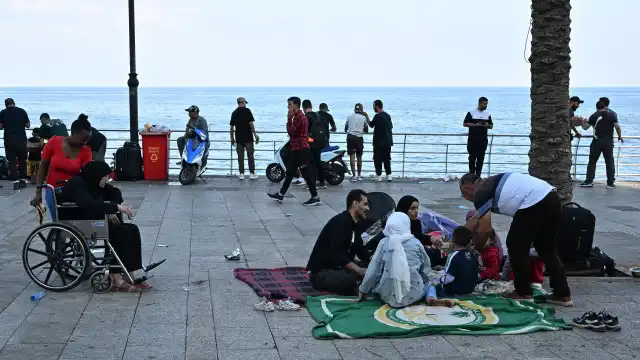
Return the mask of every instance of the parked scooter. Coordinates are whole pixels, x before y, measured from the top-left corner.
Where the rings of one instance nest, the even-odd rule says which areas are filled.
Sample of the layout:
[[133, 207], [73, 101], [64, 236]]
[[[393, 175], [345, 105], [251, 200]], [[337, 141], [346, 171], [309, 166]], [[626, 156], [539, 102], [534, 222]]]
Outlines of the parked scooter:
[[[346, 151], [340, 150], [340, 146], [331, 146], [322, 150], [321, 155], [321, 160], [323, 168], [323, 175], [329, 185], [338, 185], [343, 182], [346, 173], [351, 174], [344, 161], [343, 157]], [[266, 169], [266, 178], [275, 183], [281, 182], [285, 178], [286, 172], [286, 166], [290, 153], [289, 141], [275, 151], [273, 159]]]
[[183, 185], [188, 185], [194, 182], [197, 177], [203, 180], [202, 175], [206, 170], [206, 168], [208, 153], [207, 145], [209, 140], [207, 132], [190, 126], [188, 126], [187, 138], [182, 155], [181, 170], [179, 174], [179, 182]]

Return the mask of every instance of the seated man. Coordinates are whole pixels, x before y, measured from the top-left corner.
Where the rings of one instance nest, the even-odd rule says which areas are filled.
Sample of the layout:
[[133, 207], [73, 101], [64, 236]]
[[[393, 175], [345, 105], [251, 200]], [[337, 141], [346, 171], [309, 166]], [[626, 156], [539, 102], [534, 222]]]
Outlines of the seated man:
[[365, 218], [366, 213], [369, 209], [367, 195], [363, 190], [356, 189], [349, 192], [346, 203], [348, 209], [329, 220], [320, 233], [310, 256], [307, 268], [310, 274], [310, 281], [314, 289], [322, 291], [334, 292], [343, 295], [357, 295], [357, 282], [364, 276], [366, 269], [361, 267], [354, 263], [355, 255], [362, 261], [369, 261], [369, 255], [362, 243], [362, 239], [356, 235], [356, 224]]
[[[199, 109], [197, 105], [193, 105], [188, 108], [184, 110], [189, 113], [189, 119], [186, 126], [185, 134], [177, 139], [177, 144], [181, 159], [181, 160], [177, 162], [177, 166], [182, 164], [182, 156], [189, 134], [193, 133], [192, 127], [198, 129], [208, 133], [208, 125], [207, 120], [203, 117], [199, 115]], [[207, 152], [209, 148], [210, 142], [207, 142], [205, 152]], [[204, 158], [202, 163], [206, 163], [206, 158]]]

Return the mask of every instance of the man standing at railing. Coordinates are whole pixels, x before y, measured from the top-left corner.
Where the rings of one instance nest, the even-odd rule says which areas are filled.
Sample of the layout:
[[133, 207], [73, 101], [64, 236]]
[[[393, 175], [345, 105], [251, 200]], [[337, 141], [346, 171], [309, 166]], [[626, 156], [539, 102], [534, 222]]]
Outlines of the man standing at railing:
[[393, 126], [391, 118], [389, 114], [383, 110], [383, 104], [381, 100], [375, 100], [373, 104], [373, 109], [376, 114], [370, 122], [367, 112], [362, 113], [365, 117], [369, 126], [370, 126], [374, 129], [373, 136], [373, 157], [375, 170], [376, 174], [375, 181], [382, 181], [382, 166], [384, 166], [387, 181], [392, 181], [391, 166], [391, 149], [393, 145], [393, 135], [392, 130]]
[[25, 129], [30, 127], [30, 122], [27, 112], [23, 109], [16, 106], [13, 98], [7, 98], [4, 102], [6, 108], [0, 111], [0, 129], [4, 129], [4, 147], [6, 156], [9, 163], [9, 176], [10, 180], [27, 179], [27, 167], [26, 163], [27, 155], [27, 138]]
[[[367, 119], [363, 114], [363, 105], [359, 103], [355, 104], [354, 113], [347, 117], [347, 120], [345, 126], [347, 150], [350, 158], [350, 167], [353, 175], [351, 179], [351, 182], [362, 181], [361, 170], [362, 172], [362, 159], [364, 144], [363, 133], [368, 131]], [[356, 159], [357, 161], [357, 173], [356, 170]]]
[[595, 177], [596, 165], [601, 153], [605, 159], [607, 178], [607, 188], [611, 189], [615, 188], [615, 164], [613, 156], [614, 143], [613, 140], [613, 132], [614, 127], [617, 133], [618, 141], [623, 141], [621, 133], [621, 128], [618, 122], [617, 117], [614, 113], [608, 110], [604, 101], [600, 100], [596, 105], [597, 111], [590, 116], [588, 120], [583, 120], [582, 126], [586, 131], [590, 126], [594, 128], [593, 139], [590, 148], [589, 160], [587, 168], [586, 180], [579, 186], [584, 187], [593, 187], [593, 181]]
[[244, 154], [246, 149], [247, 157], [250, 175], [248, 179], [253, 180], [258, 179], [255, 173], [254, 144], [254, 135], [256, 144], [260, 141], [255, 129], [254, 122], [254, 118], [250, 109], [246, 106], [248, 103], [244, 97], [237, 98], [237, 107], [232, 113], [230, 121], [230, 138], [232, 146], [235, 145], [238, 158], [239, 179], [244, 181]]
[[467, 113], [463, 122], [463, 126], [469, 128], [467, 146], [469, 165], [469, 173], [481, 176], [485, 155], [488, 144], [488, 129], [493, 129], [493, 124], [491, 115], [487, 110], [489, 100], [485, 97], [479, 97], [477, 108], [472, 110]]
[[571, 142], [573, 139], [573, 135], [571, 132], [575, 133], [575, 137], [580, 138], [581, 135], [576, 128], [576, 125], [581, 124], [585, 119], [581, 117], [575, 115], [575, 111], [581, 106], [579, 105], [585, 102], [578, 97], [574, 96], [570, 98], [569, 103], [568, 115], [569, 119], [569, 125], [571, 130], [569, 132]]

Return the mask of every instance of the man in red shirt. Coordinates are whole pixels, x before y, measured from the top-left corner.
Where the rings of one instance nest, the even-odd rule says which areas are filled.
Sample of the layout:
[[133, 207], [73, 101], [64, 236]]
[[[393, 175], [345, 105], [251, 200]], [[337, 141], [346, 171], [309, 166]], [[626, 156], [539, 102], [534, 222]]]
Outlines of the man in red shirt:
[[311, 153], [309, 143], [308, 120], [300, 109], [301, 101], [299, 97], [292, 97], [287, 100], [288, 104], [288, 109], [287, 130], [289, 137], [290, 154], [286, 172], [286, 176], [281, 189], [279, 193], [268, 193], [269, 197], [279, 202], [283, 201], [284, 196], [289, 188], [294, 177], [296, 176], [298, 168], [300, 168], [309, 187], [311, 198], [301, 205], [312, 206], [319, 205], [320, 201], [317, 193], [315, 176], [312, 171], [308, 171], [308, 165], [311, 159]]

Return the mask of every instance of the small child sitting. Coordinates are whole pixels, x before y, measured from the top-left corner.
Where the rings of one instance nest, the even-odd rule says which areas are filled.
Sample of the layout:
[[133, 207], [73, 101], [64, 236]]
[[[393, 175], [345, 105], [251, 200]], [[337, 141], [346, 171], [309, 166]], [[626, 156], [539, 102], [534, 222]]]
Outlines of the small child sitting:
[[[543, 272], [544, 274], [544, 262], [538, 255], [535, 249], [531, 248], [529, 253], [530, 265], [530, 279], [533, 287], [541, 289], [544, 281]], [[514, 281], [514, 276], [509, 259], [507, 256], [502, 272], [502, 279]]]
[[429, 304], [439, 297], [448, 297], [458, 295], [466, 295], [470, 294], [474, 291], [479, 278], [479, 273], [478, 260], [469, 247], [472, 240], [472, 232], [467, 228], [463, 226], [458, 226], [453, 233], [452, 240], [454, 248], [454, 252], [448, 257], [445, 269], [445, 274], [436, 285], [430, 285], [427, 289], [427, 300]]
[[[486, 244], [484, 249], [480, 250], [481, 264], [480, 278], [483, 280], [499, 280], [502, 261], [503, 253], [499, 237], [497, 235], [494, 229], [492, 229], [489, 239]], [[475, 214], [475, 210], [470, 210], [466, 216], [466, 220], [469, 220]]]

